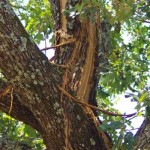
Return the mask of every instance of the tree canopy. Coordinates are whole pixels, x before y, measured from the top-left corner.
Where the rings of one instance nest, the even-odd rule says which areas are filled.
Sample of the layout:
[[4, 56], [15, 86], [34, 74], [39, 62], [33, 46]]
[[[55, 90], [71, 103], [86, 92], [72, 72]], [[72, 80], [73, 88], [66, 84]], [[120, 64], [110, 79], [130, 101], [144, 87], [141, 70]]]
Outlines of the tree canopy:
[[[70, 1], [67, 2], [75, 5], [69, 5], [63, 10], [60, 11], [65, 17], [78, 18], [81, 22], [88, 21], [92, 24], [99, 22], [102, 33], [99, 33], [99, 45], [101, 45], [98, 50], [96, 72], [97, 83], [94, 88], [96, 92], [96, 107], [101, 108], [101, 110], [95, 109], [96, 114], [97, 114], [102, 122], [98, 129], [107, 132], [111, 139], [113, 144], [113, 149], [133, 149], [136, 143], [135, 137], [131, 131], [135, 129], [132, 125], [132, 119], [136, 117], [143, 116], [145, 120], [148, 120], [150, 116], [150, 101], [149, 97], [150, 93], [150, 77], [149, 79], [150, 56], [150, 1], [146, 0], [80, 0], [76, 2]], [[56, 28], [57, 20], [57, 16], [53, 9], [52, 3], [47, 0], [30, 0], [26, 1], [22, 0], [9, 0], [11, 6], [21, 21], [23, 25], [33, 41], [39, 45], [42, 41], [46, 41], [46, 47], [40, 50], [44, 52], [50, 52], [52, 48], [55, 50], [56, 41], [55, 37], [58, 26]], [[37, 131], [35, 131], [28, 126], [9, 117], [8, 114], [1, 113], [0, 116], [1, 121], [0, 125], [1, 139], [8, 139], [15, 141], [22, 142], [37, 150], [44, 149], [44, 144], [42, 143], [42, 139]], [[131, 115], [125, 114], [120, 115], [120, 110], [116, 110], [114, 100], [119, 94], [124, 94], [124, 101], [130, 97], [131, 103], [136, 101], [135, 114]], [[5, 82], [7, 85], [7, 77], [3, 74], [3, 69], [0, 64], [0, 70], [2, 70], [0, 80], [1, 88], [5, 87]], [[68, 25], [70, 30], [72, 29], [74, 23]], [[0, 16], [0, 23], [4, 21]], [[1, 10], [2, 1], [0, 1], [0, 8]], [[11, 103], [10, 105], [10, 114], [11, 112]], [[0, 36], [0, 44], [1, 42], [1, 34]], [[2, 95], [0, 90], [0, 97]], [[89, 104], [93, 105], [95, 104], [91, 103]], [[109, 110], [105, 112], [103, 110]], [[108, 112], [114, 112], [111, 114]], [[1, 109], [2, 113], [3, 109]]]

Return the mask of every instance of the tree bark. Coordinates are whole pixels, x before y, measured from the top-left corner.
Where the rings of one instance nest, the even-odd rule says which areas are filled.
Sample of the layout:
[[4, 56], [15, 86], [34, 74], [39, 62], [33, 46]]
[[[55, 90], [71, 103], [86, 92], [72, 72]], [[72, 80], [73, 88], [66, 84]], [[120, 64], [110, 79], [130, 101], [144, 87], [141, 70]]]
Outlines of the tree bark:
[[140, 128], [136, 134], [135, 136], [136, 142], [134, 149], [137, 150], [137, 149], [144, 150], [149, 150], [150, 148], [150, 119], [148, 118], [144, 120]]
[[[39, 124], [32, 112], [31, 112], [29, 108], [28, 108], [24, 105], [19, 102], [21, 101], [19, 101], [15, 91], [14, 91], [13, 95], [12, 108], [11, 107], [11, 98], [10, 94], [12, 93], [8, 93], [4, 96], [0, 96], [0, 110], [5, 113], [16, 119], [20, 121], [22, 121], [27, 124], [31, 126], [31, 127], [35, 129], [39, 132], [41, 132], [41, 128], [42, 129]], [[1, 79], [0, 80], [0, 95], [2, 94], [6, 87], [7, 89], [8, 85], [7, 82]]]
[[[78, 17], [72, 18], [63, 15], [62, 10], [71, 6], [73, 6], [79, 1], [56, 0], [58, 1], [51, 0], [55, 22], [55, 33], [56, 37], [55, 42], [56, 45], [68, 42], [69, 44], [56, 49], [55, 58], [55, 63], [50, 63], [46, 57], [31, 40], [10, 6], [6, 0], [0, 0], [0, 12], [1, 16], [0, 21], [0, 67], [9, 84], [14, 90], [16, 96], [14, 96], [12, 109], [9, 115], [30, 125], [34, 128], [39, 131], [43, 138], [48, 150], [69, 149], [69, 150], [73, 149], [89, 149], [100, 150], [111, 149], [111, 143], [107, 135], [103, 132], [97, 130], [97, 121], [91, 109], [83, 105], [81, 106], [77, 101], [88, 103], [91, 98], [90, 94], [93, 89], [96, 70], [96, 62], [99, 38], [97, 33], [102, 32], [97, 29], [99, 28], [97, 23], [92, 24], [88, 21], [80, 21]], [[0, 109], [5, 112], [8, 112], [8, 108], [11, 102], [8, 101], [9, 97], [1, 98]], [[71, 96], [78, 100], [74, 101]]]

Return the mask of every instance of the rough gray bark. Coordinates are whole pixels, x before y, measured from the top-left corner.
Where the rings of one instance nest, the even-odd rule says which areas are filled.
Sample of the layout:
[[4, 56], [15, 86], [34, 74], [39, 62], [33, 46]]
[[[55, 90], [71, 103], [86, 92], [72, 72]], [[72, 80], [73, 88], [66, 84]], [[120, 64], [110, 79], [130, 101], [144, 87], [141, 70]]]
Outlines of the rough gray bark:
[[[20, 103], [16, 94], [16, 92], [14, 89], [13, 96], [13, 106], [11, 110], [10, 115], [9, 113], [11, 106], [11, 97], [9, 92], [6, 96], [1, 96], [0, 99], [0, 110], [5, 113], [16, 119], [20, 121], [22, 121], [27, 124], [29, 125], [38, 131], [41, 132], [41, 128], [38, 122], [33, 114], [30, 110], [29, 108], [28, 108], [24, 105]], [[7, 82], [1, 79], [0, 80], [0, 95], [3, 92], [8, 85]]]
[[136, 134], [135, 136], [136, 140], [136, 144], [134, 148], [136, 150], [140, 149], [141, 150], [149, 150], [150, 148], [150, 118], [149, 120], [148, 118], [144, 120], [140, 128]]
[[[10, 115], [11, 116], [23, 121], [39, 131], [43, 138], [48, 150], [69, 149], [92, 149], [96, 150], [103, 149], [110, 149], [110, 145], [108, 137], [102, 132], [98, 132], [96, 125], [93, 120], [94, 119], [89, 118], [89, 111], [91, 114], [92, 111], [83, 106], [82, 107], [77, 103], [72, 100], [68, 95], [64, 94], [66, 87], [63, 86], [66, 72], [66, 68], [63, 67], [57, 64], [51, 64], [46, 57], [30, 39], [28, 35], [6, 0], [0, 0], [0, 12], [1, 16], [0, 21], [0, 67], [5, 77], [7, 78], [8, 82], [13, 88], [16, 93], [16, 98], [14, 98], [13, 106]], [[80, 31], [84, 32], [86, 31], [88, 36], [85, 43], [93, 36], [93, 32], [95, 33], [95, 26], [89, 23], [85, 23]], [[7, 113], [9, 103], [0, 102], [0, 109]], [[83, 98], [89, 98], [90, 89], [92, 86], [88, 87], [88, 83], [86, 81], [87, 86], [87, 90], [83, 96]], [[78, 95], [82, 96], [81, 90], [78, 90], [74, 96]], [[85, 58], [91, 55], [86, 52]], [[93, 47], [92, 41], [90, 45], [89, 43], [89, 48]], [[79, 39], [83, 40], [82, 33], [80, 37], [79, 35]], [[61, 23], [64, 24], [63, 19], [60, 21], [56, 21]], [[82, 44], [81, 41], [77, 41], [77, 44]], [[89, 27], [91, 27], [91, 31], [87, 32]], [[59, 13], [62, 11], [58, 10], [54, 10], [53, 12], [58, 11]], [[60, 59], [67, 53], [63, 53]], [[64, 58], [62, 62], [67, 62]], [[91, 65], [91, 71], [93, 72], [93, 68]], [[88, 81], [91, 79], [90, 73]], [[65, 1], [59, 1], [60, 4]], [[55, 1], [52, 1], [53, 6]], [[94, 59], [94, 52], [92, 55]], [[82, 65], [86, 66], [84, 62]], [[94, 65], [93, 61], [90, 62]], [[80, 78], [84, 80], [82, 77], [84, 74]], [[60, 41], [62, 42], [61, 36]], [[70, 49], [71, 53], [73, 51]], [[65, 89], [61, 90], [63, 87]], [[27, 118], [30, 116], [32, 118]], [[21, 111], [18, 109], [21, 108]], [[59, 4], [56, 8], [58, 8]], [[60, 18], [62, 17], [60, 14]], [[74, 68], [70, 70], [74, 70]], [[79, 89], [83, 86], [79, 87]]]

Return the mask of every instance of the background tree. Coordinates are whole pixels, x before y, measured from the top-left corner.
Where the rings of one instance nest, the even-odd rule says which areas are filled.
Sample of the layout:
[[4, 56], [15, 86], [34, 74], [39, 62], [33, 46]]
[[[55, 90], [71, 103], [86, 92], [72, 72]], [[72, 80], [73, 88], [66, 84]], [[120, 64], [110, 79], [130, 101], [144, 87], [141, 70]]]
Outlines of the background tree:
[[[113, 142], [113, 148], [132, 149], [135, 141], [132, 133], [126, 129], [127, 125], [131, 124], [131, 119], [126, 118], [135, 115], [120, 115], [118, 111], [114, 109], [112, 99], [118, 94], [126, 91], [126, 96], [137, 102], [137, 111], [136, 116], [141, 115], [145, 115], [142, 108], [146, 108], [146, 119], [149, 115], [149, 88], [147, 83], [149, 62], [149, 1], [121, 1], [117, 0], [113, 1], [90, 0], [84, 1], [50, 1], [50, 6], [47, 0], [39, 1], [30, 0], [26, 3], [20, 0], [11, 0], [11, 6], [15, 9], [17, 14], [22, 21], [26, 29], [35, 42], [39, 43], [41, 41], [49, 38], [51, 32], [54, 36], [50, 41], [54, 44], [55, 56], [49, 61], [39, 50], [28, 35], [11, 9], [11, 7], [4, 1], [0, 1], [0, 11], [2, 15], [0, 25], [0, 67], [4, 76], [1, 81], [1, 98], [0, 107], [2, 111], [7, 113], [11, 116], [28, 124], [40, 133], [48, 149], [60, 149], [64, 148], [69, 149], [111, 149]], [[30, 145], [40, 149], [42, 148], [40, 142], [37, 145], [33, 143], [33, 138], [38, 138], [37, 134], [31, 132], [31, 130], [28, 126], [24, 125], [20, 128], [13, 128], [21, 123], [15, 122], [4, 135], [16, 141], [16, 134], [22, 132], [21, 140], [25, 140]], [[126, 42], [123, 38], [123, 34], [130, 34], [132, 41]], [[103, 117], [103, 123], [97, 121], [97, 115]], [[1, 116], [6, 116], [3, 123], [8, 123], [6, 114]], [[16, 133], [14, 137], [7, 133]], [[51, 9], [53, 13], [54, 23], [52, 18]], [[29, 138], [25, 139], [25, 137], [34, 137], [29, 140]], [[112, 138], [112, 142], [106, 133]], [[118, 136], [118, 130], [121, 130]], [[93, 107], [98, 105], [99, 108]]]

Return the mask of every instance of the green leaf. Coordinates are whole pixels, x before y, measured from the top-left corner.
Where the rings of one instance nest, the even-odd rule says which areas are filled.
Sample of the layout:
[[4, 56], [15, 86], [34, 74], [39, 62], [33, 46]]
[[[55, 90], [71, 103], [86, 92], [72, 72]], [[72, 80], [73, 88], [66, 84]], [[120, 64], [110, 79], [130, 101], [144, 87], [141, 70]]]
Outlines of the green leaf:
[[24, 129], [24, 133], [26, 137], [34, 137], [34, 139], [37, 135], [37, 134], [32, 128], [27, 125], [25, 125]]
[[148, 94], [149, 93], [146, 92], [142, 93], [139, 99], [139, 102], [143, 102], [148, 96]]
[[125, 135], [125, 139], [124, 137], [125, 140], [123, 144], [128, 150], [133, 150], [133, 147], [135, 143], [135, 139], [133, 133], [131, 132], [127, 132]]

